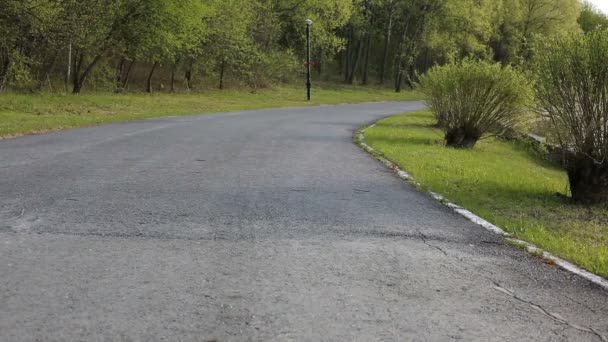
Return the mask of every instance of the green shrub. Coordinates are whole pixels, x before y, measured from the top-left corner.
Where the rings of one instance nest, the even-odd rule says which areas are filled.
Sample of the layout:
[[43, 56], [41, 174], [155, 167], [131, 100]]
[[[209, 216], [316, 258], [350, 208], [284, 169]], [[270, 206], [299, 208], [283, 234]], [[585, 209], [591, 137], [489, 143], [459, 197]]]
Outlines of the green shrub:
[[426, 74], [421, 77], [418, 85], [422, 93], [427, 96], [427, 104], [436, 117], [438, 125], [445, 133], [445, 139], [448, 146], [463, 148], [472, 148], [478, 140], [487, 135], [499, 134], [507, 130], [515, 128], [522, 120], [522, 115], [531, 102], [531, 87], [523, 74], [510, 66], [504, 67], [484, 61], [465, 60], [460, 62], [434, 67]]
[[536, 60], [538, 112], [549, 119], [552, 124], [555, 134], [564, 151], [572, 196], [577, 203], [608, 203], [608, 30], [597, 30], [589, 33], [573, 33], [546, 40], [539, 45]]

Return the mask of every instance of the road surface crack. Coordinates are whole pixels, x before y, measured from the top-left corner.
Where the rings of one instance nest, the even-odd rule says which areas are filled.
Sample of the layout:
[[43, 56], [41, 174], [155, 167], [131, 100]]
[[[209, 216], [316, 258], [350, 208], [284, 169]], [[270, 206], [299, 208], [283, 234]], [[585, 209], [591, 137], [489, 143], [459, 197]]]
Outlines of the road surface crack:
[[576, 330], [594, 335], [598, 338], [603, 342], [608, 342], [608, 339], [594, 329], [580, 326], [576, 324], [570, 322], [564, 318], [556, 314], [551, 313], [545, 309], [541, 306], [531, 301], [521, 298], [511, 291], [503, 287], [497, 282], [493, 280], [494, 287], [496, 290], [517, 300], [523, 303], [527, 304], [535, 310], [544, 315], [548, 317], [554, 321], [558, 323], [566, 325]]
[[8, 222], [19, 219], [19, 218], [23, 217], [24, 213], [25, 213], [25, 209], [22, 209], [20, 213], [18, 215], [8, 219], [8, 220], [5, 221]]
[[448, 256], [447, 252], [440, 247], [432, 244], [427, 241], [428, 239], [428, 237], [424, 234], [421, 232], [419, 232], [420, 239], [424, 242], [423, 243], [432, 248], [438, 250], [446, 256]]
[[569, 300], [575, 303], [584, 307], [590, 311], [595, 314], [597, 314], [597, 311], [592, 308], [586, 304], [582, 302], [576, 300], [566, 295], [564, 295], [562, 296]]
[[367, 193], [371, 192], [370, 190], [360, 189], [355, 188], [354, 191], [356, 192], [360, 192]]

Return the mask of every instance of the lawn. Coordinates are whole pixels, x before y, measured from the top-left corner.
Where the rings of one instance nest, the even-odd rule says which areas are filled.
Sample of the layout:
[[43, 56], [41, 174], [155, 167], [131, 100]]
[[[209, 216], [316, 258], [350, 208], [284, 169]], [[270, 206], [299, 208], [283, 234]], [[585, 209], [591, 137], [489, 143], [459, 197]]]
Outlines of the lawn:
[[252, 92], [248, 89], [244, 90], [214, 90], [197, 93], [182, 93], [176, 94], [158, 93], [150, 95], [146, 94], [83, 94], [76, 96], [69, 94], [0, 94], [0, 137], [71, 128], [165, 116], [200, 114], [253, 109], [347, 103], [414, 100], [421, 98], [419, 94], [412, 92], [396, 93], [388, 88], [324, 85], [313, 88], [313, 100], [309, 102], [305, 100], [305, 87], [284, 86]]
[[432, 114], [428, 110], [384, 119], [365, 133], [365, 142], [405, 169], [420, 183], [422, 188], [436, 192], [522, 239], [604, 277], [608, 277], [608, 209], [604, 207], [589, 207], [573, 205], [567, 200], [568, 190], [567, 176], [564, 171], [522, 142], [509, 142], [494, 138], [482, 140], [473, 150], [460, 150], [444, 147], [442, 132], [432, 126], [434, 122]]

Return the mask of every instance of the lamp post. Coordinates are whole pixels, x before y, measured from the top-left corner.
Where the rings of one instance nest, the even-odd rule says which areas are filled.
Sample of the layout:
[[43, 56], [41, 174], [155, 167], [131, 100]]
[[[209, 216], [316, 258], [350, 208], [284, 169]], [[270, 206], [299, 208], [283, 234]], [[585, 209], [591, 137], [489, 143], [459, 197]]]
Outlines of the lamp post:
[[311, 26], [313, 22], [311, 19], [306, 19], [306, 23], [307, 27], [306, 31], [307, 47], [307, 78], [306, 82], [307, 90], [307, 100], [310, 101], [311, 99], [311, 86], [312, 88], [311, 79], [311, 43], [310, 38], [311, 30]]

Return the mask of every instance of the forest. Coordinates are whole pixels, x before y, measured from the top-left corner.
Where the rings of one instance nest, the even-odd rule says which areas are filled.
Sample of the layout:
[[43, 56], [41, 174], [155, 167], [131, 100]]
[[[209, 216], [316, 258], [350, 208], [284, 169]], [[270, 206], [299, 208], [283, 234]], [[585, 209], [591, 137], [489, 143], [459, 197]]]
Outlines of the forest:
[[244, 86], [259, 88], [282, 82], [293, 82], [301, 78], [306, 67], [305, 52], [306, 19], [312, 19], [312, 66], [315, 79], [350, 84], [380, 84], [392, 87], [397, 91], [412, 85], [429, 68], [467, 57], [498, 62], [504, 65], [526, 65], [534, 53], [535, 42], [560, 32], [589, 31], [608, 24], [607, 18], [591, 5], [577, 0], [0, 0], [0, 89], [22, 92], [56, 91], [73, 93], [103, 91], [185, 91], [213, 87]]

